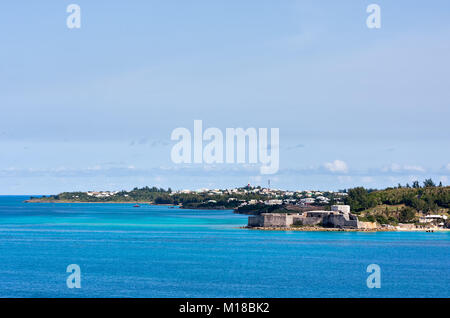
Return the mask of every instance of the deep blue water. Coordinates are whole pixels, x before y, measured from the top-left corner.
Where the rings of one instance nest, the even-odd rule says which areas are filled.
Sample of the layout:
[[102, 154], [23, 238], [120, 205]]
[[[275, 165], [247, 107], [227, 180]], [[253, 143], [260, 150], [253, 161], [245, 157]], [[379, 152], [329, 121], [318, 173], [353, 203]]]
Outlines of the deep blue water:
[[[258, 231], [237, 228], [247, 223], [247, 216], [234, 214], [230, 211], [205, 211], [174, 209], [145, 205], [134, 209], [132, 204], [39, 204], [21, 203], [26, 197], [0, 196], [0, 297], [450, 297], [450, 233], [422, 233], [286, 232]], [[77, 263], [81, 269], [81, 289], [69, 289], [66, 285], [66, 266]], [[368, 289], [366, 267], [373, 263], [381, 266], [381, 289]]]

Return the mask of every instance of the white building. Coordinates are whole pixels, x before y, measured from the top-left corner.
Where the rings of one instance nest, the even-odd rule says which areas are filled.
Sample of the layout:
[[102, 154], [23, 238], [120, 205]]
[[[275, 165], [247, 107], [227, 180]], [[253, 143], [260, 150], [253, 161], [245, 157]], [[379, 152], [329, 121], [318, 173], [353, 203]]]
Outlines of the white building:
[[315, 199], [313, 198], [303, 198], [305, 199], [301, 199], [300, 202], [306, 204], [311, 204], [315, 203]]
[[265, 201], [265, 204], [268, 205], [281, 205], [283, 203], [282, 200], [278, 200], [272, 199], [273, 200], [269, 200]]
[[420, 223], [427, 223], [438, 222], [442, 222], [440, 225], [444, 225], [443, 224], [443, 221], [447, 220], [448, 217], [445, 215], [428, 215], [424, 217], [420, 217], [419, 220]]
[[331, 207], [331, 211], [339, 211], [345, 213], [350, 213], [350, 206], [348, 205], [332, 205]]

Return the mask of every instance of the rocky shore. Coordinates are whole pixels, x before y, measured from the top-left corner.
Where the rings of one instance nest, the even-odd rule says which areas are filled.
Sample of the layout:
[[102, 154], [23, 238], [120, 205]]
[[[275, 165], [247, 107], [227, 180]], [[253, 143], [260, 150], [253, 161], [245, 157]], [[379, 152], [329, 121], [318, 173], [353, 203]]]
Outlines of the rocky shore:
[[431, 228], [427, 229], [426, 228], [414, 229], [406, 229], [386, 228], [364, 229], [350, 229], [336, 228], [314, 227], [310, 227], [306, 226], [302, 227], [256, 227], [244, 226], [240, 229], [260, 230], [265, 231], [297, 231], [302, 232], [300, 231], [309, 232], [450, 232], [450, 229], [435, 228]]
[[317, 232], [376, 232], [381, 231], [385, 232], [396, 231], [392, 229], [350, 229], [336, 228], [314, 227], [256, 227], [244, 226], [240, 228], [243, 229], [259, 230], [268, 231], [294, 231]]

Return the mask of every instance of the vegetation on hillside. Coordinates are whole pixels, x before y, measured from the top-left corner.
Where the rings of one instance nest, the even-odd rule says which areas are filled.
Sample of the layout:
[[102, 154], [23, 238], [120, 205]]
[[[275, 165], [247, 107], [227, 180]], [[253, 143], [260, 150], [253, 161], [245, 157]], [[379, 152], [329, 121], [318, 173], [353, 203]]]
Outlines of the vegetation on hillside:
[[348, 195], [345, 199], [345, 203], [351, 206], [353, 212], [359, 215], [361, 220], [374, 221], [383, 224], [394, 224], [398, 222], [405, 223], [412, 223], [417, 221], [419, 215], [423, 215], [439, 213], [448, 213], [450, 209], [450, 187], [443, 187], [441, 183], [437, 187], [431, 179], [426, 179], [421, 187], [418, 182], [414, 182], [412, 186], [407, 185], [394, 188], [388, 188], [384, 190], [368, 190], [362, 187], [353, 188], [347, 191]]

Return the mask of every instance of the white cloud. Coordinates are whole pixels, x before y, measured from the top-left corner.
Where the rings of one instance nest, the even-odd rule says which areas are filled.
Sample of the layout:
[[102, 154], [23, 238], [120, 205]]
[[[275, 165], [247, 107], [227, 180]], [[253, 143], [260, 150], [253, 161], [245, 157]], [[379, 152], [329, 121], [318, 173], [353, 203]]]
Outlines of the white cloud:
[[415, 165], [409, 166], [411, 165], [405, 165], [403, 168], [403, 170], [408, 171], [414, 171], [421, 172], [425, 172], [425, 169], [423, 167]]
[[426, 170], [422, 167], [418, 165], [402, 165], [395, 163], [394, 163], [389, 166], [387, 166], [383, 168], [382, 169], [383, 172], [389, 172], [387, 171], [394, 172], [425, 172]]
[[344, 172], [344, 173], [348, 172], [348, 168], [347, 164], [343, 161], [340, 160], [336, 160], [330, 163], [325, 163], [324, 166], [326, 169], [332, 172]]
[[450, 164], [449, 162], [446, 166], [446, 170], [449, 170], [450, 172]]

